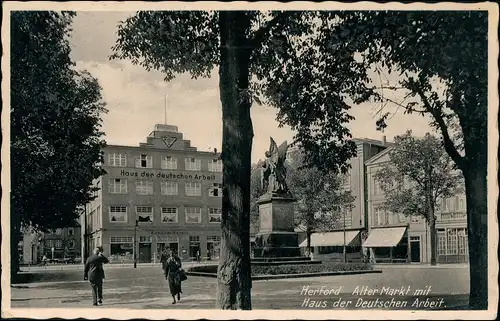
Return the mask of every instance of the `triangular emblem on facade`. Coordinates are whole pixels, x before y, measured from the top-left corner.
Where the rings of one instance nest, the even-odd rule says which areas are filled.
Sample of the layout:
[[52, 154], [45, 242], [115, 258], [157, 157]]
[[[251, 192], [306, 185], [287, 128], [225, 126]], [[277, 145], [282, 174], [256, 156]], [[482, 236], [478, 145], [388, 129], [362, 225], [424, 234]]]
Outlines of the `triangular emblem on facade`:
[[163, 139], [162, 140], [167, 147], [168, 148], [169, 148], [176, 142], [177, 138], [173, 137], [165, 136], [161, 138]]

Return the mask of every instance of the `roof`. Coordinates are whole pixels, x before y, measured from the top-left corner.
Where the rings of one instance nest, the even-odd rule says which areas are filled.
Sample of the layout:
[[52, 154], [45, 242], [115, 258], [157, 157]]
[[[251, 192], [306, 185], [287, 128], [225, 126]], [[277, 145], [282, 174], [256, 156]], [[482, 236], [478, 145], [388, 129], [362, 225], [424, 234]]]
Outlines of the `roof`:
[[390, 152], [393, 148], [393, 146], [389, 146], [389, 147], [373, 156], [366, 161], [365, 164], [366, 165], [368, 166], [369, 165], [375, 164], [377, 160], [378, 160]]
[[360, 144], [364, 143], [378, 146], [383, 147], [387, 147], [393, 144], [394, 143], [388, 142], [385, 143], [381, 141], [369, 138], [352, 138], [352, 142], [353, 141], [358, 144]]

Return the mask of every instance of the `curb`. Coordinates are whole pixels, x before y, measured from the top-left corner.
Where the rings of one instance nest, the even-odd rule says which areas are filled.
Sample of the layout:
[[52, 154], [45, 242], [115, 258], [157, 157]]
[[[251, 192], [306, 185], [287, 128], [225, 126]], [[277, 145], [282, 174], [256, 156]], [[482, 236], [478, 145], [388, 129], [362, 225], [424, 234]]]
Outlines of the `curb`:
[[[252, 280], [260, 280], [281, 279], [298, 278], [327, 276], [344, 275], [369, 274], [367, 273], [382, 273], [382, 270], [360, 270], [358, 271], [346, 271], [324, 272], [307, 273], [297, 274], [288, 274], [266, 275], [260, 275], [252, 276]], [[186, 274], [192, 276], [208, 277], [213, 278], [217, 278], [217, 273], [197, 272], [193, 272], [187, 271]]]

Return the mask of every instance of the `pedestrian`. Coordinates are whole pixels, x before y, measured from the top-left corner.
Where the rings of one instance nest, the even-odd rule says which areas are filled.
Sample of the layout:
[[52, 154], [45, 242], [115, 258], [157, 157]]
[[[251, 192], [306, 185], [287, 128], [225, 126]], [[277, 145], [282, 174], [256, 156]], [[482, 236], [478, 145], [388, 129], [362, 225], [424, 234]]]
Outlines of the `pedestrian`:
[[47, 263], [47, 259], [46, 255], [43, 255], [42, 261], [42, 265], [46, 265]]
[[102, 305], [103, 295], [103, 280], [105, 277], [104, 273], [103, 264], [110, 262], [103, 254], [103, 249], [100, 247], [93, 249], [93, 255], [88, 258], [85, 265], [84, 272], [84, 280], [88, 280], [90, 282], [92, 290], [93, 306]]
[[199, 249], [196, 253], [196, 260], [199, 264], [201, 261], [200, 250], [199, 252]]
[[170, 250], [170, 256], [165, 263], [164, 274], [168, 282], [170, 292], [173, 298], [172, 304], [176, 304], [176, 296], [178, 301], [180, 301], [180, 294], [182, 293], [181, 282], [181, 268], [182, 266], [180, 258], [174, 250]]
[[160, 261], [162, 265], [162, 270], [165, 270], [165, 265], [169, 256], [168, 253], [168, 249], [164, 249], [161, 254], [160, 259]]

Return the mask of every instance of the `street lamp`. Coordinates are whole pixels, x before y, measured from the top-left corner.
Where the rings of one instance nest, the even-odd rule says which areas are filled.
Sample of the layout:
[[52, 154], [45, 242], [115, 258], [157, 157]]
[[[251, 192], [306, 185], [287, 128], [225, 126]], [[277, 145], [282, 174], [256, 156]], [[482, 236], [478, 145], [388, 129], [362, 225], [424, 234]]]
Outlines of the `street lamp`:
[[133, 246], [134, 260], [134, 268], [137, 268], [137, 233], [138, 221], [136, 218], [134, 228], [134, 237], [133, 242], [134, 242]]

